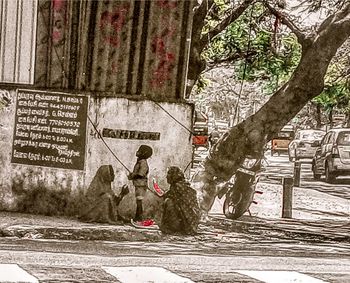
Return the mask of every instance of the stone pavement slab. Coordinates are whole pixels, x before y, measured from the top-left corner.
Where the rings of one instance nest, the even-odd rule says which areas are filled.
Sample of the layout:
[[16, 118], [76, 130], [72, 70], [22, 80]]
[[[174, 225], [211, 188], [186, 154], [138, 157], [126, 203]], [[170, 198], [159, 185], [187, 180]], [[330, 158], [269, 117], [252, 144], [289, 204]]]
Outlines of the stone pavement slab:
[[[222, 213], [222, 200], [216, 202], [206, 222], [202, 222], [199, 227], [199, 235], [192, 237], [194, 241], [232, 241], [249, 238], [263, 239], [274, 238], [289, 239], [313, 242], [322, 241], [350, 242], [350, 221], [348, 213], [350, 209], [350, 201], [314, 190], [299, 188], [294, 188], [293, 219], [280, 219], [281, 209], [281, 185], [261, 183], [259, 189], [265, 193], [257, 197], [258, 205], [251, 207], [252, 216], [245, 215], [238, 220], [233, 221], [224, 217]], [[90, 240], [123, 241], [138, 241], [153, 242], [179, 240], [179, 237], [164, 236], [159, 230], [137, 229], [130, 224], [120, 225], [106, 225], [98, 223], [83, 223], [74, 218], [56, 217], [8, 212], [0, 212], [0, 236], [7, 237], [56, 239], [69, 240]]]
[[[77, 220], [60, 217], [54, 217], [6, 212], [0, 212], [0, 236], [5, 237], [13, 237], [35, 239], [89, 240], [120, 241], [138, 241], [153, 242], [177, 240], [183, 236], [171, 237], [163, 234], [158, 230], [138, 229], [129, 224], [123, 225], [105, 225], [97, 223], [84, 223]], [[299, 239], [305, 241], [325, 241], [350, 242], [350, 238], [349, 234], [350, 226], [349, 222], [335, 221], [302, 221], [294, 219], [265, 219], [254, 217], [244, 216], [239, 220], [234, 221], [227, 219], [221, 214], [211, 214], [208, 220], [200, 224], [198, 235], [191, 237], [194, 240], [209, 242], [222, 240], [224, 236], [226, 241], [232, 241], [249, 236], [249, 238], [255, 237], [260, 239], [271, 237], [277, 237], [293, 239]]]
[[152, 231], [136, 229], [130, 225], [112, 225], [97, 223], [84, 223], [72, 218], [57, 217], [49, 216], [24, 214], [20, 213], [0, 212], [0, 217], [1, 221], [0, 228], [0, 236], [7, 237], [34, 238], [56, 239], [69, 240], [100, 240], [123, 241], [155, 241], [159, 239], [161, 235], [161, 231]]

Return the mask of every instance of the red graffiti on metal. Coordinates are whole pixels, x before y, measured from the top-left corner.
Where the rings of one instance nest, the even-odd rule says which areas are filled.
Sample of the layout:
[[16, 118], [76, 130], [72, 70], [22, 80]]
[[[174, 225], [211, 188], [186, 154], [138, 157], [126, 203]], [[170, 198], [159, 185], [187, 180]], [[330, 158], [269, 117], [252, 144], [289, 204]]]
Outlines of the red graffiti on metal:
[[54, 11], [58, 11], [64, 8], [65, 8], [65, 0], [53, 0], [53, 9]]
[[55, 29], [52, 33], [52, 36], [53, 42], [57, 42], [61, 39], [62, 35], [60, 31], [56, 30]]
[[102, 36], [106, 42], [110, 44], [115, 47], [117, 47], [119, 43], [119, 34], [125, 24], [127, 14], [129, 9], [129, 5], [124, 5], [126, 6], [119, 7], [112, 11], [105, 11], [101, 14], [100, 23], [99, 25]]
[[156, 4], [162, 8], [170, 9], [175, 8], [177, 7], [178, 3], [178, 1], [176, 0], [158, 0]]
[[151, 50], [156, 56], [159, 62], [157, 66], [152, 75], [152, 79], [151, 79], [150, 83], [152, 87], [159, 87], [163, 86], [166, 81], [170, 80], [171, 76], [171, 72], [175, 66], [175, 60], [176, 58], [173, 52], [170, 52], [167, 44], [168, 40], [174, 36], [176, 30], [173, 28], [166, 28], [160, 36], [155, 36], [152, 41], [151, 46]]
[[115, 73], [116, 72], [117, 72], [119, 66], [118, 62], [114, 61], [112, 61], [111, 66], [111, 71]]
[[53, 0], [52, 5], [53, 3], [53, 26], [51, 35], [52, 41], [54, 45], [58, 45], [64, 41], [65, 40], [64, 36], [65, 30], [66, 21], [67, 1], [65, 0]]

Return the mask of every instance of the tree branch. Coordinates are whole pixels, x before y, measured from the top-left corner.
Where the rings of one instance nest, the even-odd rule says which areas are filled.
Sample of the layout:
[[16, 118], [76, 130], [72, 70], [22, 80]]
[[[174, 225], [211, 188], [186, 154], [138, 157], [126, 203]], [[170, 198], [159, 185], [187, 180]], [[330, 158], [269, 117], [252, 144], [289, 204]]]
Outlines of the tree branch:
[[201, 36], [201, 46], [203, 49], [207, 46], [211, 39], [218, 35], [220, 33], [228, 26], [241, 16], [244, 12], [255, 0], [244, 0], [241, 4], [234, 9], [233, 10], [228, 17], [226, 17], [223, 21], [218, 24], [211, 30], [205, 34]]
[[208, 65], [215, 65], [225, 63], [229, 63], [235, 61], [239, 59], [249, 59], [253, 57], [257, 54], [257, 51], [253, 50], [247, 51], [249, 52], [244, 52], [237, 50], [237, 52], [232, 54], [229, 56], [225, 58], [215, 59], [211, 61], [208, 62]]
[[342, 9], [341, 9], [339, 13], [337, 13], [335, 18], [336, 22], [343, 24], [343, 23], [348, 24], [348, 23], [350, 19], [350, 2], [348, 2], [348, 3], [344, 5]]
[[282, 23], [286, 25], [296, 36], [298, 40], [299, 43], [303, 46], [305, 45], [307, 40], [307, 36], [303, 33], [301, 29], [294, 24], [292, 20], [287, 17], [288, 16], [284, 14], [273, 7], [266, 1], [264, 1], [264, 5], [269, 9], [271, 13], [280, 19], [281, 19]]
[[202, 1], [202, 3], [198, 6], [195, 8], [194, 12], [193, 21], [192, 25], [193, 25], [192, 29], [193, 33], [197, 34], [201, 34], [202, 29], [204, 25], [207, 14], [211, 7], [214, 3], [214, 0], [208, 0], [206, 1]]
[[324, 44], [327, 41], [332, 41], [336, 47], [336, 43], [340, 40], [342, 41], [342, 37], [349, 38], [350, 36], [350, 2], [346, 3], [341, 10], [328, 18], [322, 23], [317, 33], [318, 35], [316, 39], [317, 43], [320, 45]]

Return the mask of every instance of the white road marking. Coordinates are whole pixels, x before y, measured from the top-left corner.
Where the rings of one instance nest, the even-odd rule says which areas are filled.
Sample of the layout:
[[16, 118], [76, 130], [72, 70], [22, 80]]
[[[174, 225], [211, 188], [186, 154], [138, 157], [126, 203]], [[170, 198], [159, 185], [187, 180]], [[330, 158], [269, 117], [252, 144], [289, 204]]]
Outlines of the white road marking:
[[130, 266], [128, 267], [102, 267], [103, 270], [115, 277], [122, 283], [151, 283], [149, 282], [156, 283], [195, 283], [187, 278], [183, 277], [171, 272], [165, 268], [157, 267], [142, 267]]
[[0, 282], [6, 282], [11, 283], [9, 282], [14, 282], [19, 283], [17, 282], [24, 283], [39, 283], [38, 279], [31, 275], [16, 264], [0, 264]]
[[250, 277], [261, 281], [267, 283], [326, 283], [328, 282], [324, 281], [314, 278], [310, 276], [293, 271], [264, 271], [242, 270], [235, 270], [234, 272], [249, 276]]

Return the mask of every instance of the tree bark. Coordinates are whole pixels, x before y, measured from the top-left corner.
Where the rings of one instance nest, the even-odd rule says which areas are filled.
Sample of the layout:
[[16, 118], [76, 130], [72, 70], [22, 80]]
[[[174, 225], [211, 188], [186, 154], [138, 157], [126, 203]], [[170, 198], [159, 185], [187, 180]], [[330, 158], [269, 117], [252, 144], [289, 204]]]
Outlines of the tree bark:
[[187, 88], [186, 92], [188, 97], [193, 87], [193, 86], [206, 66], [205, 60], [201, 58], [201, 54], [205, 46], [201, 43], [202, 35], [202, 31], [205, 24], [205, 19], [207, 15], [209, 8], [213, 5], [214, 1], [212, 0], [207, 0], [209, 1], [204, 1], [198, 6], [195, 9], [192, 26], [191, 45], [190, 49], [188, 70], [187, 79], [192, 82]]
[[330, 128], [333, 128], [333, 108], [332, 106], [329, 110], [328, 116], [328, 120], [329, 122]]
[[349, 110], [346, 114], [346, 121], [344, 126], [346, 127], [350, 127], [350, 113]]
[[321, 105], [317, 103], [316, 106], [316, 128], [319, 129], [321, 128], [322, 124], [321, 108]]
[[230, 180], [247, 155], [261, 156], [265, 144], [269, 140], [302, 109], [307, 102], [321, 93], [324, 87], [324, 78], [328, 67], [337, 50], [345, 41], [350, 35], [350, 2], [341, 11], [333, 15], [325, 20], [318, 31], [314, 35], [305, 37], [308, 41], [302, 43], [302, 55], [299, 64], [288, 82], [280, 88], [258, 112], [234, 127], [228, 132], [224, 134], [217, 144], [211, 149], [209, 154], [204, 163], [204, 171], [199, 172], [193, 177], [194, 185], [200, 193], [200, 202], [203, 213], [207, 213], [210, 209], [214, 201], [217, 192], [216, 185], [221, 182]]

